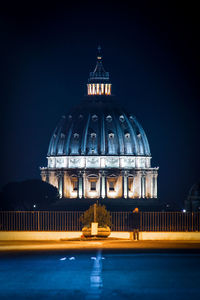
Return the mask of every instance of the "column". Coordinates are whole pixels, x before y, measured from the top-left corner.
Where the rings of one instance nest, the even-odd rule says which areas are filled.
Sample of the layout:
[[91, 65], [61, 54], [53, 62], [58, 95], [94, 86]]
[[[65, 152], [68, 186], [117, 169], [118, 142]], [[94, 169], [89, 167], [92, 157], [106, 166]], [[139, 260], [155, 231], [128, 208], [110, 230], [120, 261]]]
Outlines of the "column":
[[154, 192], [154, 176], [152, 172], [151, 177], [151, 183], [150, 187], [151, 187], [150, 191], [151, 191], [150, 197], [153, 198]]
[[104, 187], [105, 193], [105, 198], [107, 198], [107, 178], [105, 173], [104, 176], [104, 184], [101, 185]]
[[104, 198], [105, 198], [107, 194], [106, 191], [106, 182], [105, 175], [102, 175], [101, 181], [102, 179], [101, 193], [101, 197]]
[[141, 190], [142, 198], [145, 198], [146, 194], [146, 179], [145, 175], [142, 175], [141, 180]]
[[133, 175], [132, 180], [132, 192], [133, 196], [132, 194], [131, 198], [134, 198], [135, 194], [135, 175]]
[[146, 196], [147, 192], [146, 194], [147, 189], [146, 182], [146, 175], [144, 175], [143, 180], [143, 184], [144, 194], [144, 198], [146, 198]]
[[84, 170], [82, 177], [82, 197], [85, 198], [86, 194], [85, 195], [86, 187], [86, 174]]
[[100, 174], [100, 198], [103, 198], [104, 199], [106, 195], [106, 185], [105, 174], [106, 173], [102, 172]]
[[124, 197], [124, 174], [125, 173], [121, 172], [122, 182], [122, 197]]
[[[129, 176], [127, 176], [127, 198], [131, 197], [130, 196], [129, 191], [130, 193], [129, 188]], [[132, 178], [133, 177], [130, 177], [130, 181]], [[131, 187], [131, 182], [130, 185]]]
[[128, 197], [128, 190], [127, 177], [127, 173], [125, 170], [123, 177], [123, 197], [126, 198]]
[[153, 183], [154, 181], [153, 188], [153, 198], [157, 198], [157, 174], [154, 174], [153, 177]]
[[81, 172], [79, 172], [78, 177], [78, 198], [80, 198], [80, 200], [83, 196], [83, 177]]
[[64, 178], [63, 173], [59, 173], [57, 176], [58, 180], [58, 189], [60, 197], [61, 199], [63, 197], [64, 193]]
[[144, 194], [143, 189], [143, 174], [140, 178], [141, 192], [141, 198], [144, 198], [143, 195]]
[[103, 173], [99, 172], [99, 176], [100, 186], [100, 190], [99, 193], [101, 199], [102, 197], [102, 174]]
[[153, 173], [152, 178], [152, 182], [153, 186], [152, 191], [153, 189], [153, 194], [152, 195], [154, 199], [155, 191], [155, 176]]
[[138, 198], [141, 198], [141, 174], [139, 171], [137, 174], [137, 186]]

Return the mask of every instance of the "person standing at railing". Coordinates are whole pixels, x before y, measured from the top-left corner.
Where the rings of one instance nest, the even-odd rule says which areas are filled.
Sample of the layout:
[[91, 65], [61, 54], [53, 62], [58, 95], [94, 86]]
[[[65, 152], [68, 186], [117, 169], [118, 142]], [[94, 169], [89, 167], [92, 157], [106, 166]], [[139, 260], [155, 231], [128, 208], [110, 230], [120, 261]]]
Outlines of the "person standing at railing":
[[140, 218], [139, 209], [136, 207], [129, 216], [129, 230], [133, 232], [133, 238], [134, 240], [138, 240], [139, 236], [138, 234], [139, 230], [139, 224]]

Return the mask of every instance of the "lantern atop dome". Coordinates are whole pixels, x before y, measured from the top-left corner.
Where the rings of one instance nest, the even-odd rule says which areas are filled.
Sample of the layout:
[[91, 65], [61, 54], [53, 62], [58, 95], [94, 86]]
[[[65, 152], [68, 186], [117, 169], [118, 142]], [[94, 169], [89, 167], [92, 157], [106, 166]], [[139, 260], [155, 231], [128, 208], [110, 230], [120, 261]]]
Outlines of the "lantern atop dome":
[[99, 45], [98, 50], [97, 57], [97, 61], [96, 66], [93, 72], [90, 72], [87, 86], [88, 96], [97, 95], [97, 96], [106, 95], [106, 96], [111, 95], [111, 85], [109, 77], [109, 72], [106, 72], [103, 66], [102, 61], [101, 47]]

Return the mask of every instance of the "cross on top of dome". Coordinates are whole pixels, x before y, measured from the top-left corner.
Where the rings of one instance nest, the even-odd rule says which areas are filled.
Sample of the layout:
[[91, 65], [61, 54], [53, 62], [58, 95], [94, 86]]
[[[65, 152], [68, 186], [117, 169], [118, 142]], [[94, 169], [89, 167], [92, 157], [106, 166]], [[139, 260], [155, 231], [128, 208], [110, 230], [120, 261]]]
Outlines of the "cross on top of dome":
[[102, 59], [101, 50], [101, 46], [99, 45], [97, 49], [98, 51], [97, 59], [100, 60]]

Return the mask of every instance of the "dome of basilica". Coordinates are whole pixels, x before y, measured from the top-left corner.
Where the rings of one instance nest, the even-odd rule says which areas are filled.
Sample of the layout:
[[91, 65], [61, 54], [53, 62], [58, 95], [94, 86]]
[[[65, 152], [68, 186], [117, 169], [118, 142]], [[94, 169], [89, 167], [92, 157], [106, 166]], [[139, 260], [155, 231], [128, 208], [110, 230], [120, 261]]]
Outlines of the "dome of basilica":
[[157, 198], [157, 185], [158, 167], [151, 167], [151, 155], [148, 141], [145, 133], [142, 127], [135, 117], [118, 104], [117, 99], [113, 96], [111, 91], [112, 87], [109, 76], [109, 72], [105, 72], [102, 62], [101, 48], [98, 48], [97, 62], [94, 71], [90, 72], [87, 87], [87, 96], [85, 96], [78, 106], [74, 107], [71, 112], [62, 117], [52, 135], [49, 145], [47, 156], [48, 163], [46, 167], [40, 168], [42, 180], [46, 181], [57, 187], [61, 198], [98, 199], [111, 199], [122, 198], [126, 199]]
[[69, 114], [62, 117], [51, 138], [48, 151], [48, 156], [77, 155], [122, 155], [145, 156], [151, 156], [148, 141], [145, 132], [140, 124], [133, 115], [129, 114], [117, 104], [116, 99], [112, 96], [104, 96], [88, 96]]

